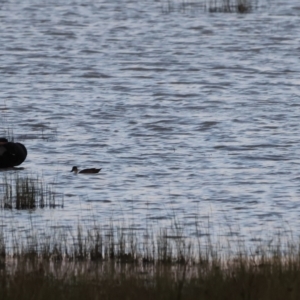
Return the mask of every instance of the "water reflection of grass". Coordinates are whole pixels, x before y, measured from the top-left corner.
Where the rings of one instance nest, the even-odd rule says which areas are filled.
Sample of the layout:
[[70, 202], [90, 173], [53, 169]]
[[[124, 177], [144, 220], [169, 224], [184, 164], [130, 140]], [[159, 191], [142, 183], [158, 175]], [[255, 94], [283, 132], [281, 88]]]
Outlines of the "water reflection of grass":
[[195, 299], [285, 299], [300, 299], [300, 248], [297, 242], [282, 243], [280, 238], [275, 246], [262, 245], [252, 252], [241, 246], [233, 253], [220, 251], [220, 247], [212, 243], [208, 235], [204, 243], [200, 238], [189, 240], [182, 235], [182, 230], [178, 227], [160, 229], [156, 233], [148, 229], [142, 235], [124, 226], [116, 226], [112, 224], [106, 229], [95, 226], [89, 229], [78, 226], [75, 234], [67, 234], [65, 230], [54, 229], [39, 236], [32, 230], [24, 239], [16, 238], [8, 243], [4, 234], [0, 235], [0, 299]]

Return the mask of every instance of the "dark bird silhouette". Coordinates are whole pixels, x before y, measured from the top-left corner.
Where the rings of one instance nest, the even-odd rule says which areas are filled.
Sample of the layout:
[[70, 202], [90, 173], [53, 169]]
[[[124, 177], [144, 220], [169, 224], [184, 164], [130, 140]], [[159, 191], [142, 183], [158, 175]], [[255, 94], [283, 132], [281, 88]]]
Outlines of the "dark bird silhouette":
[[78, 170], [77, 166], [73, 166], [72, 170], [70, 171], [73, 172], [76, 174], [78, 173], [83, 174], [92, 174], [99, 173], [101, 169], [102, 168], [98, 169], [96, 168], [84, 169], [80, 171]]

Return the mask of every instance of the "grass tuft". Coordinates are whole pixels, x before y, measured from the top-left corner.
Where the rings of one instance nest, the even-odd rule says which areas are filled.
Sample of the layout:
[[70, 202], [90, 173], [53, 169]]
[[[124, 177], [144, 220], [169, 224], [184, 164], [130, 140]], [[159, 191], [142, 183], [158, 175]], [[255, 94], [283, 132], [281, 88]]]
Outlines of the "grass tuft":
[[214, 13], [218, 13], [216, 12], [223, 13], [248, 13], [252, 11], [253, 9], [252, 4], [253, 0], [210, 0], [209, 2], [209, 6], [208, 11]]
[[0, 200], [0, 207], [7, 209], [16, 209], [20, 210], [27, 209], [46, 208], [44, 207], [54, 208], [58, 206], [63, 208], [63, 197], [60, 197], [59, 204], [57, 200], [57, 195], [54, 191], [50, 185], [45, 184], [43, 180], [39, 180], [38, 176], [37, 178], [29, 176], [22, 177], [18, 175], [7, 176], [3, 176], [2, 191], [3, 196]]
[[185, 13], [189, 12], [193, 14], [197, 12], [206, 11], [213, 13], [238, 13], [242, 14], [249, 13], [257, 9], [258, 5], [258, 0], [209, 0], [197, 1], [175, 0], [161, 0], [161, 8], [163, 13], [167, 13], [180, 12]]

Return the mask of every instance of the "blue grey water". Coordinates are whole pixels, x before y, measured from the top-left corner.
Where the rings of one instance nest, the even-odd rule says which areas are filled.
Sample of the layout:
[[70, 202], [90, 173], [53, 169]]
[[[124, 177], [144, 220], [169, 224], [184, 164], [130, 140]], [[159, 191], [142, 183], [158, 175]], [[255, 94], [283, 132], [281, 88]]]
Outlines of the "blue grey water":
[[[262, 239], [279, 231], [287, 235], [299, 235], [300, 215], [300, 65], [299, 61], [300, 39], [300, 4], [296, 0], [271, 2], [259, 0], [251, 13], [211, 13], [200, 0], [182, 5], [183, 2], [131, 0], [107, 1], [60, 0], [28, 1], [7, 0], [0, 3], [0, 110], [2, 135], [13, 129], [14, 140], [25, 144], [29, 155], [18, 175], [39, 175], [46, 182], [55, 185], [55, 190], [64, 194], [64, 209], [38, 209], [31, 211], [1, 210], [1, 226], [8, 231], [13, 227], [25, 231], [34, 223], [36, 227], [55, 226], [76, 227], [78, 223], [109, 225], [109, 221], [135, 224], [136, 229], [142, 230], [150, 224], [159, 228], [168, 225], [176, 217], [183, 225], [188, 235], [195, 236], [195, 222], [209, 226], [210, 233], [249, 240]], [[80, 168], [101, 167], [102, 171], [96, 175], [75, 175], [69, 171], [74, 164]]]

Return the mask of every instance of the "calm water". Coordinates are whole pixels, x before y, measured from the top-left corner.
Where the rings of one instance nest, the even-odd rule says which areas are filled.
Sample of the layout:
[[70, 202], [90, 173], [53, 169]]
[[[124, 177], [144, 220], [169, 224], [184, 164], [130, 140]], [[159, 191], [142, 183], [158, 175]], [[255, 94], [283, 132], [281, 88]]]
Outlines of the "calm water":
[[[206, 224], [209, 217], [211, 231], [218, 230], [225, 236], [235, 235], [246, 239], [263, 237], [279, 230], [299, 235], [300, 195], [300, 94], [299, 90], [300, 76], [299, 52], [300, 48], [300, 4], [296, 0], [272, 2], [261, 0], [253, 12], [248, 14], [224, 13], [209, 13], [199, 1], [182, 9], [180, 2], [174, 2], [170, 12], [166, 2], [152, 1], [57, 1], [9, 1], [0, 3], [0, 91], [0, 112], [3, 133], [9, 127], [13, 129], [15, 140], [26, 144], [29, 154], [20, 174], [39, 174], [47, 183], [54, 183], [57, 191], [64, 193], [64, 209], [37, 209], [33, 212], [1, 210], [0, 214], [4, 228], [18, 227], [26, 231], [32, 219], [37, 226], [76, 226], [78, 221], [87, 224], [95, 219], [98, 223], [108, 225], [110, 219], [134, 223], [137, 229], [144, 229], [147, 222], [158, 227], [168, 225], [174, 214], [183, 222], [187, 231], [193, 237], [195, 217], [200, 224]], [[73, 164], [82, 167], [102, 167], [101, 173], [93, 176], [73, 175], [70, 171]]]

